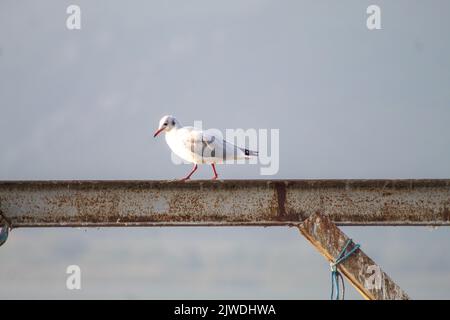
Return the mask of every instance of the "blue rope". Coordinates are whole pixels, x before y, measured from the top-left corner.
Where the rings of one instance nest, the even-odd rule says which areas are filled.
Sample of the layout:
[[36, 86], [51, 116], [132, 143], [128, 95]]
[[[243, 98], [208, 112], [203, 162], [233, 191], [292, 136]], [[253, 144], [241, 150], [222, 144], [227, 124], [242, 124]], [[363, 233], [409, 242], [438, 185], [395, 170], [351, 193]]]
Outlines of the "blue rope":
[[10, 220], [6, 218], [1, 210], [0, 211], [0, 217], [3, 221], [1, 226], [0, 224], [0, 246], [2, 246], [6, 241], [8, 237], [9, 233], [9, 231], [11, 228]]
[[[345, 245], [333, 263], [330, 264], [331, 268], [331, 300], [335, 299], [338, 300], [340, 299], [340, 287], [339, 283], [343, 284], [342, 285], [342, 299], [344, 299], [345, 291], [345, 287], [343, 277], [337, 268], [339, 264], [343, 262], [353, 254], [356, 250], [360, 248], [360, 244], [356, 244], [350, 251], [346, 253], [348, 246], [352, 243], [352, 239], [348, 239]], [[336, 290], [336, 295], [335, 292], [335, 288]]]
[[0, 246], [4, 244], [6, 241], [8, 237], [9, 233], [9, 226], [5, 224], [6, 225], [1, 226], [0, 233]]

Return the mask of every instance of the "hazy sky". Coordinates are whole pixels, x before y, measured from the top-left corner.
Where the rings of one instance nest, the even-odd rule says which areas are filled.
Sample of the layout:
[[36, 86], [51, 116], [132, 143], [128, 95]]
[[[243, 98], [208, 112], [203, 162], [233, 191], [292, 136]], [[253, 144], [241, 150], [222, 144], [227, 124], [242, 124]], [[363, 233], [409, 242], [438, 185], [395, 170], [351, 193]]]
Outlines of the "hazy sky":
[[[240, 178], [450, 178], [450, 40], [450, 3], [446, 1], [286, 1], [264, 0], [192, 1], [28, 1], [0, 0], [0, 179], [169, 179], [183, 176], [191, 167], [172, 164], [164, 139], [151, 138], [161, 116], [173, 113], [185, 126], [202, 119], [204, 127], [224, 130], [232, 128], [280, 129], [280, 167], [277, 175], [267, 177], [259, 175], [259, 165], [234, 165], [217, 167], [223, 179]], [[98, 297], [175, 298], [329, 298], [329, 264], [293, 229], [281, 228], [191, 228], [157, 229], [112, 229], [90, 230], [62, 229], [14, 230], [7, 244], [0, 248], [0, 298]], [[450, 298], [450, 259], [441, 253], [450, 239], [448, 227], [432, 231], [426, 228], [344, 228], [413, 298]], [[65, 290], [65, 266], [79, 263], [83, 273], [83, 288], [80, 293]], [[380, 5], [382, 30], [369, 31], [366, 26], [366, 9], [371, 3]], [[66, 29], [66, 8], [72, 3], [81, 6], [81, 30]], [[196, 178], [210, 178], [210, 168], [199, 168]], [[360, 297], [350, 289], [348, 298]]]

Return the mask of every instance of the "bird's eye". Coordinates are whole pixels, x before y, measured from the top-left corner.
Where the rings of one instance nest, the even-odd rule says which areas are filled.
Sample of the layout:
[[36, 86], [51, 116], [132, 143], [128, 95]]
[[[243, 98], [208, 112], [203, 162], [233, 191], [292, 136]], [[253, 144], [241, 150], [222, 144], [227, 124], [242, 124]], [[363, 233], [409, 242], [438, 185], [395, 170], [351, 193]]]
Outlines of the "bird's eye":
[[166, 126], [169, 124], [167, 122], [163, 124]]

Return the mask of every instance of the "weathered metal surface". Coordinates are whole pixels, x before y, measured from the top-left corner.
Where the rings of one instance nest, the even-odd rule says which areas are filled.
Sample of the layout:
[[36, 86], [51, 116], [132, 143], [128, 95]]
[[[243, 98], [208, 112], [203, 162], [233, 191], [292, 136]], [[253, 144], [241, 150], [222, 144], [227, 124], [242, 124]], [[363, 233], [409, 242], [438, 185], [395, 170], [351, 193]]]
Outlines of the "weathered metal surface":
[[450, 180], [250, 180], [200, 181], [186, 182], [166, 181], [0, 181], [0, 209], [14, 227], [67, 226], [147, 226], [210, 225], [227, 226], [250, 225], [266, 226], [279, 225], [295, 225], [317, 212], [321, 212], [340, 225], [450, 225]]
[[[347, 259], [338, 265], [337, 268], [362, 295], [364, 298], [372, 300], [404, 300], [409, 299], [408, 295], [369, 257], [359, 248]], [[298, 226], [300, 231], [329, 262], [334, 262], [335, 257], [337, 257], [349, 238], [326, 216], [319, 214], [314, 214]], [[352, 246], [347, 249], [351, 250]]]

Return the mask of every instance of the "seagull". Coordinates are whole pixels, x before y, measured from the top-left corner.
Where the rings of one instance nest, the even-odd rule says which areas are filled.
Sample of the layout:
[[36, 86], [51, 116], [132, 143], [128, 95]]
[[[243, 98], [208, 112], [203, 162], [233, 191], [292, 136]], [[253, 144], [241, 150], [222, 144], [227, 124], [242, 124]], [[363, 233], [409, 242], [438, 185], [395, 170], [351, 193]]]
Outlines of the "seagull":
[[197, 169], [199, 164], [211, 164], [214, 174], [212, 180], [216, 180], [218, 176], [215, 165], [230, 160], [248, 159], [258, 155], [258, 152], [239, 147], [226, 141], [217, 135], [211, 134], [193, 127], [183, 127], [176, 118], [170, 115], [167, 115], [161, 118], [158, 128], [154, 134], [154, 138], [164, 131], [166, 141], [172, 151], [178, 156], [186, 161], [194, 164], [193, 168], [188, 175], [181, 179], [181, 181], [188, 180]]

